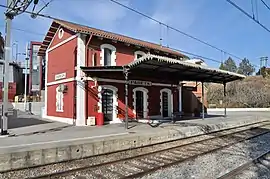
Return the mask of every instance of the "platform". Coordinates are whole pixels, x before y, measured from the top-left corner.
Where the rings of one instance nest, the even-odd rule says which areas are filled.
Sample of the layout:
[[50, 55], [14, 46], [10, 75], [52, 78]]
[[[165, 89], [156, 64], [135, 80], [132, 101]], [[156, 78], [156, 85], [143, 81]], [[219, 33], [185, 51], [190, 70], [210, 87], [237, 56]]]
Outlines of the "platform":
[[58, 123], [49, 122], [25, 127], [12, 129], [13, 135], [0, 138], [0, 171], [18, 168], [51, 163], [67, 160], [80, 158], [125, 149], [176, 139], [202, 134], [219, 130], [268, 120], [270, 116], [269, 112], [230, 112], [226, 118], [219, 114], [210, 114], [204, 120], [200, 119], [177, 121], [175, 124], [161, 121], [157, 124], [129, 123], [129, 130], [124, 129], [124, 124], [112, 124], [99, 127], [79, 127]]

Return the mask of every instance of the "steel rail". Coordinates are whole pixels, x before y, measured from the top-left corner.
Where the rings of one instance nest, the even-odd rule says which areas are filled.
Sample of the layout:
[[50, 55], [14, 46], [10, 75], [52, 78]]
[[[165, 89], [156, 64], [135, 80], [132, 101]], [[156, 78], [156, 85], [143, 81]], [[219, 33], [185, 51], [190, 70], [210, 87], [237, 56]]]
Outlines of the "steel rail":
[[182, 162], [191, 160], [201, 156], [215, 152], [222, 149], [227, 148], [241, 142], [255, 138], [270, 132], [270, 131], [266, 131], [268, 132], [263, 132], [258, 134], [251, 137], [245, 138], [234, 142], [227, 145], [225, 145], [221, 147], [215, 148], [217, 149], [210, 150], [206, 152], [196, 155], [193, 156], [185, 159], [176, 161], [177, 162], [172, 162], [168, 164], [154, 168], [145, 170], [146, 171], [136, 173], [136, 174], [123, 177], [122, 179], [126, 179], [137, 178], [141, 177], [154, 172], [158, 170], [163, 168], [167, 168], [178, 164]]
[[[71, 170], [57, 172], [38, 176], [28, 178], [30, 179], [34, 179], [53, 178], [57, 178], [70, 175], [75, 173], [77, 172], [81, 172], [100, 168], [101, 167], [105, 167], [111, 165], [129, 161], [135, 159], [142, 159], [146, 157], [164, 152], [171, 151], [178, 149], [178, 150], [184, 147], [189, 146], [209, 141], [216, 140], [224, 138], [225, 139], [235, 135], [238, 134], [244, 133], [249, 131], [260, 130], [261, 125], [253, 128], [222, 135], [208, 139], [203, 140], [189, 143], [183, 145], [161, 150], [148, 153], [131, 157], [126, 158], [108, 162], [89, 166], [85, 166], [80, 168], [71, 169]], [[228, 147], [240, 142], [254, 138], [267, 133], [270, 132], [266, 129], [267, 131], [260, 132], [259, 134], [253, 135], [250, 137], [244, 137], [233, 142], [214, 149], [200, 154], [197, 154], [188, 158], [178, 158], [177, 161], [173, 161], [168, 163], [161, 166], [155, 167], [150, 169], [146, 169], [141, 172], [137, 172], [136, 174], [129, 175], [121, 177], [119, 178], [136, 178], [153, 172], [160, 169], [160, 168], [167, 167], [183, 162], [183, 161], [193, 159], [199, 156], [214, 152], [215, 151]], [[262, 126], [268, 126], [270, 125], [266, 124]]]
[[244, 164], [229, 172], [218, 178], [219, 179], [231, 179], [242, 172], [243, 171], [247, 169], [253, 164], [255, 164], [260, 163], [260, 159], [265, 157], [266, 156], [270, 154], [270, 150], [266, 151], [268, 152], [265, 152], [252, 160], [251, 160]]

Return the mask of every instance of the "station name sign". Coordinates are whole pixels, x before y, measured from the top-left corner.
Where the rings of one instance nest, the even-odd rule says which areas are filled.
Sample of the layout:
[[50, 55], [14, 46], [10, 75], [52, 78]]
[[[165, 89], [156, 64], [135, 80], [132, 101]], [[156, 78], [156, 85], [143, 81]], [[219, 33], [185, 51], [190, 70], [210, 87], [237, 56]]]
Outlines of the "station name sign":
[[56, 74], [55, 76], [55, 80], [65, 79], [66, 77], [66, 73], [59, 73], [61, 74]]
[[132, 85], [145, 86], [152, 86], [152, 83], [148, 81], [133, 80], [129, 80], [129, 84]]

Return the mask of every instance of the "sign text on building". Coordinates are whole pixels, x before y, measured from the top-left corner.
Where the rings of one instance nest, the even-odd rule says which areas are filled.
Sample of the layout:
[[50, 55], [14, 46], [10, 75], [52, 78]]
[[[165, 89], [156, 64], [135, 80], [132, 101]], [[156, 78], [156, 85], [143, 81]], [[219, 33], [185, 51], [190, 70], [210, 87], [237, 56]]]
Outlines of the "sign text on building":
[[66, 78], [66, 73], [59, 73], [61, 74], [56, 74], [55, 76], [55, 80], [58, 80]]
[[151, 82], [147, 81], [132, 80], [131, 80], [130, 79], [129, 84], [132, 85], [146, 86], [150, 86], [153, 84]]

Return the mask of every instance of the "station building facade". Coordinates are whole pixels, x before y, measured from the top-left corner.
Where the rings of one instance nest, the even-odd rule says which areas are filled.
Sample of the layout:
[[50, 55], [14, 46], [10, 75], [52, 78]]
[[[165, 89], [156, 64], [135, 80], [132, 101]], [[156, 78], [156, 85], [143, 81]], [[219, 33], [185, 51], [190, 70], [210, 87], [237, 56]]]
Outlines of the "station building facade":
[[[103, 77], [90, 75], [81, 68], [94, 67], [105, 67], [122, 66], [135, 61], [150, 53], [165, 57], [172, 58], [180, 61], [189, 60], [187, 56], [160, 45], [93, 28], [87, 27], [69, 22], [60, 20], [53, 21], [45, 38], [39, 49], [39, 56], [45, 56], [46, 71], [45, 74], [45, 102], [44, 117], [53, 120], [81, 126], [88, 125], [90, 120], [96, 117], [98, 113], [103, 113], [106, 121], [110, 123], [117, 123], [122, 122], [125, 118], [125, 84], [124, 75], [117, 74], [104, 70], [99, 70]], [[169, 80], [165, 80], [157, 76], [150, 75], [148, 78], [136, 78], [136, 76], [129, 80], [128, 95], [128, 115], [129, 119], [147, 119], [170, 118], [174, 113], [179, 112], [190, 115], [196, 110], [201, 110], [202, 102], [201, 95], [202, 95], [200, 83]]]

